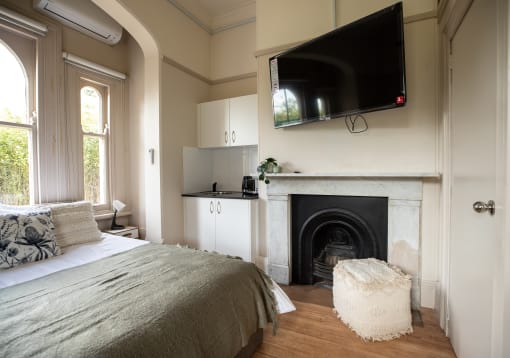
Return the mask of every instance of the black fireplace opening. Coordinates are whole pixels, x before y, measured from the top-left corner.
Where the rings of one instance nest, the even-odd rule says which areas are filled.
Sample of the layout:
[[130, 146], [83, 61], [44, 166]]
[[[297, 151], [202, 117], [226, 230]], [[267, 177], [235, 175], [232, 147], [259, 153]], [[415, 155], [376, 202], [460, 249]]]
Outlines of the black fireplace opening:
[[292, 283], [301, 284], [310, 284], [321, 283], [327, 286], [331, 285], [333, 278], [333, 269], [339, 260], [358, 258], [368, 258], [372, 257], [387, 261], [388, 219], [388, 197], [347, 196], [314, 195], [291, 195], [292, 261]]

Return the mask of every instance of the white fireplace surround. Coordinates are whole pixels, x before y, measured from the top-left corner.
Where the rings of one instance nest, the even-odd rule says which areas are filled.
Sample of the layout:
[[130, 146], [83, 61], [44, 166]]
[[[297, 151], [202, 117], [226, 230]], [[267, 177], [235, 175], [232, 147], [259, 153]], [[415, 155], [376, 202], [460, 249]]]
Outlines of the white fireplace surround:
[[388, 262], [398, 266], [413, 277], [412, 296], [412, 308], [419, 308], [421, 303], [420, 294], [420, 281], [421, 273], [420, 256], [420, 215], [422, 199], [422, 177], [437, 177], [437, 175], [425, 173], [414, 173], [412, 174], [373, 174], [369, 175], [349, 174], [328, 175], [314, 174], [276, 174], [270, 176], [270, 183], [267, 187], [268, 205], [267, 213], [268, 237], [268, 270], [271, 277], [278, 283], [287, 284], [291, 282], [291, 225], [290, 194], [296, 194], [388, 197]]

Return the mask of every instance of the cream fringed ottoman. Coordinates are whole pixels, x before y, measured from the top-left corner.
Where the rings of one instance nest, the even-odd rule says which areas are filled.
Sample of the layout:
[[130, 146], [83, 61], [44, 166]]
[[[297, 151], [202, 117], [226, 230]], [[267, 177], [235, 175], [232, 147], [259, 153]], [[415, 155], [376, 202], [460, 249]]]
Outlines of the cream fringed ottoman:
[[339, 318], [364, 340], [383, 341], [393, 339], [405, 334], [412, 333], [412, 324], [410, 301], [411, 277], [405, 274], [399, 269], [380, 260], [370, 258], [339, 261], [334, 269], [333, 278], [333, 303]]

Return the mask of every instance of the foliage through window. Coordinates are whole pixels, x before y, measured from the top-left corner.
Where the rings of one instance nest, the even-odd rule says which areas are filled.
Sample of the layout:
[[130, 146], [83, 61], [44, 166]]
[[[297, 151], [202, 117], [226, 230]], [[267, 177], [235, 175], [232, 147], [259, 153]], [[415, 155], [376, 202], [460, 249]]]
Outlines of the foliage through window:
[[0, 41], [0, 173], [0, 203], [15, 205], [29, 204], [33, 196], [32, 189], [32, 160], [33, 135], [34, 127], [29, 116], [29, 82], [24, 68], [19, 59], [9, 47]]
[[301, 114], [298, 100], [295, 94], [289, 89], [281, 88], [273, 94], [273, 101], [275, 121], [275, 126], [283, 125], [301, 121]]
[[81, 108], [81, 125], [83, 144], [83, 151], [84, 199], [90, 201], [95, 204], [104, 204], [108, 201], [107, 196], [107, 139], [108, 129], [106, 87], [93, 83], [84, 82], [80, 92]]

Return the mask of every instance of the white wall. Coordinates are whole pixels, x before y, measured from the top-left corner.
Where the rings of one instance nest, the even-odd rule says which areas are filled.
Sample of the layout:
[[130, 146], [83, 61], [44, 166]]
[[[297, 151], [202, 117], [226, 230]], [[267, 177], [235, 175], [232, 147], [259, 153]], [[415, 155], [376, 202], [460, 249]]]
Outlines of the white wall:
[[145, 238], [145, 176], [140, 174], [143, 170], [143, 165], [145, 158], [145, 153], [142, 151], [144, 138], [143, 137], [144, 101], [144, 80], [145, 66], [143, 53], [137, 42], [131, 37], [128, 42], [129, 64], [129, 94], [128, 107], [129, 115], [128, 119], [129, 133], [129, 142], [128, 149], [130, 181], [129, 191], [130, 195], [126, 199], [132, 213], [132, 216], [130, 224], [139, 227], [140, 235]]
[[202, 149], [191, 147], [187, 147], [183, 148], [183, 193], [191, 193], [203, 191], [208, 191], [212, 189], [212, 183], [217, 182], [217, 190], [226, 191], [241, 191], [242, 177], [246, 175], [255, 175], [258, 162], [258, 150], [257, 146], [247, 146], [245, 147], [215, 148], [209, 149]]
[[172, 5], [169, 1], [163, 0], [151, 0], [149, 6], [146, 1], [132, 0], [117, 0], [124, 7], [143, 24], [156, 42], [159, 50], [162, 55], [166, 56], [196, 72], [206, 77], [210, 77], [210, 35], [201, 28]]
[[[344, 25], [385, 7], [390, 6], [397, 2], [393, 0], [380, 0], [376, 1], [362, 0], [336, 0], [336, 4], [337, 26]], [[403, 3], [404, 16], [408, 17], [418, 15], [436, 10], [437, 0], [404, 0]]]
[[250, 73], [256, 72], [257, 64], [254, 54], [256, 35], [255, 31], [256, 27], [256, 23], [251, 23], [218, 33], [211, 36], [211, 72], [210, 79], [215, 80]]
[[162, 110], [160, 140], [161, 144], [161, 198], [163, 223], [162, 234], [165, 243], [175, 243], [182, 242], [183, 234], [183, 210], [181, 197], [183, 185], [183, 156], [182, 152], [184, 146], [196, 146], [197, 142], [196, 113], [196, 104], [205, 101], [208, 95], [209, 85], [165, 63], [162, 68]]
[[[259, 136], [259, 158], [274, 157], [283, 164], [283, 170], [289, 172], [296, 170], [303, 172], [440, 172], [437, 108], [438, 77], [437, 52], [438, 40], [436, 18], [407, 23], [404, 27], [405, 34], [406, 72], [408, 101], [406, 107], [364, 114], [370, 128], [367, 132], [353, 135], [348, 132], [343, 121], [339, 119], [280, 129], [273, 128], [268, 58], [275, 53], [259, 55], [258, 60]], [[257, 53], [264, 53], [264, 49], [277, 47], [311, 38], [332, 29], [332, 1], [305, 2], [282, 0], [277, 3], [267, 0], [258, 0], [257, 5]], [[438, 267], [437, 256], [439, 241], [438, 225], [439, 197], [440, 185], [438, 181], [425, 181], [424, 188], [421, 241], [422, 251], [421, 278], [433, 287], [438, 279]], [[336, 2], [338, 22], [342, 23], [354, 20], [392, 3], [392, 1], [340, 0]], [[404, 16], [422, 14], [434, 9], [434, 1], [411, 1], [404, 1]], [[264, 188], [261, 188], [261, 238], [259, 255], [266, 256], [265, 222], [266, 218]], [[423, 303], [429, 306], [434, 305], [426, 296]], [[292, 16], [287, 15], [288, 10], [292, 8]]]
[[256, 5], [256, 16], [257, 20], [256, 37], [256, 49], [261, 50], [310, 39], [333, 29], [333, 6], [331, 0], [281, 0], [277, 1], [269, 0], [257, 0]]

